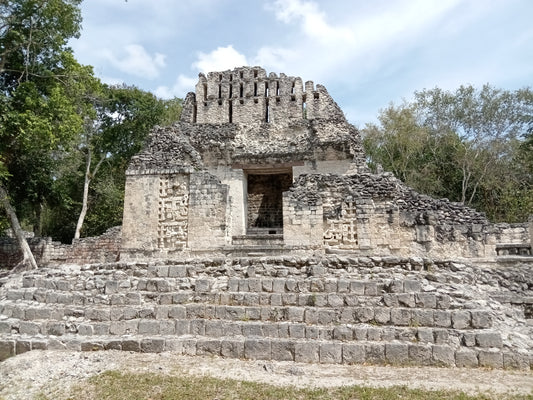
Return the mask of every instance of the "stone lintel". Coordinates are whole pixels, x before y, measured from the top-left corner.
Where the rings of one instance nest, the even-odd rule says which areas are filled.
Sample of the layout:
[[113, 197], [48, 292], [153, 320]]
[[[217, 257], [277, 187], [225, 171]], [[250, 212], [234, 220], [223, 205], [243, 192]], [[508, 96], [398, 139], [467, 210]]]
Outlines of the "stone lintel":
[[261, 164], [239, 163], [233, 163], [231, 166], [232, 169], [240, 169], [250, 171], [256, 174], [267, 173], [285, 172], [289, 169], [295, 166], [305, 166], [304, 161], [294, 161], [290, 162], [271, 164]]

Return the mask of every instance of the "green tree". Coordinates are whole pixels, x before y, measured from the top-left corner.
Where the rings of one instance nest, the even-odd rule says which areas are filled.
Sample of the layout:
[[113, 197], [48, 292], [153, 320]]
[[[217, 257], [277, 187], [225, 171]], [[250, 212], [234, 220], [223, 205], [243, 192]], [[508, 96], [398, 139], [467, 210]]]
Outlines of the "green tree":
[[423, 113], [423, 125], [429, 127], [436, 135], [451, 131], [459, 134], [463, 147], [457, 160], [460, 167], [462, 177], [461, 184], [461, 196], [460, 201], [469, 205], [473, 204], [480, 186], [487, 183], [494, 172], [501, 169], [512, 157], [513, 147], [508, 144], [524, 133], [524, 116], [532, 114], [532, 110], [523, 100], [523, 94], [529, 90], [513, 92], [494, 88], [485, 84], [481, 90], [477, 90], [472, 86], [461, 86], [454, 92], [447, 92], [437, 88], [415, 93], [415, 106]]
[[460, 149], [460, 139], [452, 132], [440, 135], [434, 135], [432, 131], [421, 123], [416, 107], [411, 104], [405, 103], [397, 107], [391, 105], [382, 111], [378, 117], [379, 124], [368, 124], [363, 130], [363, 142], [368, 158], [370, 168], [375, 171], [380, 166], [384, 169], [391, 172], [408, 185], [419, 191], [438, 197], [455, 197], [455, 193], [448, 190], [456, 185], [458, 172], [454, 161], [457, 153]]
[[78, 131], [81, 120], [67, 94], [63, 79], [71, 72], [64, 63], [69, 57], [68, 40], [79, 35], [81, 17], [79, 7], [80, 0], [5, 0], [0, 2], [0, 168], [2, 178], [0, 185], [0, 200], [18, 240], [24, 256], [21, 265], [36, 268], [36, 263], [23, 236], [16, 213], [11, 204], [14, 199], [19, 212], [25, 207], [32, 209], [35, 216], [39, 216], [43, 198], [47, 195], [54, 163], [57, 159], [62, 145]]
[[531, 171], [527, 172], [528, 153], [525, 149], [529, 142], [523, 140], [531, 123], [533, 112], [530, 88], [512, 92], [498, 89], [486, 85], [480, 91], [471, 86], [462, 86], [454, 92], [444, 91], [438, 88], [416, 92], [414, 100], [397, 107], [392, 105], [380, 113], [379, 124], [368, 124], [363, 131], [365, 148], [369, 157], [370, 165], [379, 164], [419, 191], [477, 207], [494, 220], [520, 221], [525, 219], [533, 210], [531, 198], [533, 183]]
[[[65, 162], [70, 167], [62, 169], [76, 171], [62, 175], [62, 179], [57, 180], [58, 191], [67, 191], [69, 200], [57, 205], [58, 209], [49, 212], [47, 233], [65, 241], [69, 238], [100, 234], [110, 227], [121, 224], [122, 217], [125, 179], [125, 171], [131, 157], [140, 150], [150, 130], [157, 124], [169, 124], [180, 118], [182, 103], [181, 99], [160, 100], [150, 93], [128, 85], [114, 86], [102, 85], [98, 87], [85, 85], [91, 90], [87, 97], [91, 98], [94, 113], [87, 113], [76, 150], [76, 154]], [[72, 219], [74, 210], [78, 210], [77, 223], [73, 228]]]

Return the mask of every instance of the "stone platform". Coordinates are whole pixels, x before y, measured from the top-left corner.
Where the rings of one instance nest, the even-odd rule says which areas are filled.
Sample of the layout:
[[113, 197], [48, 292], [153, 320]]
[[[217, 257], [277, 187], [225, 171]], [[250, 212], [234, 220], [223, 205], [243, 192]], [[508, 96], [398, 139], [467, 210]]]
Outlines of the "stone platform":
[[530, 273], [532, 262], [518, 260], [510, 264], [470, 265], [457, 262], [412, 258], [322, 255], [316, 256], [221, 257], [144, 263], [114, 263], [49, 267], [12, 276], [0, 288], [0, 360], [34, 349], [71, 349], [83, 351], [114, 349], [143, 352], [173, 351], [190, 355], [220, 355], [224, 357], [321, 363], [419, 365], [529, 369], [533, 363], [533, 323], [531, 312], [533, 301], [533, 279]]

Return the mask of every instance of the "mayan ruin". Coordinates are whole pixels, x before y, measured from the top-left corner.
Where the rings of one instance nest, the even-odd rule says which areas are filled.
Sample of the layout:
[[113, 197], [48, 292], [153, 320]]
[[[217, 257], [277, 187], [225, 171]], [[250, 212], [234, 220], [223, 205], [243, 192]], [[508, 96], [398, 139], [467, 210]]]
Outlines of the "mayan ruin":
[[[280, 73], [270, 73], [259, 67], [245, 67], [199, 75], [194, 93], [187, 93], [180, 122], [153, 129], [142, 151], [133, 157], [127, 169], [123, 224], [99, 237], [78, 239], [70, 246], [44, 240], [30, 242], [41, 268], [24, 272], [0, 286], [0, 360], [34, 349], [67, 349], [85, 351], [115, 349], [140, 352], [176, 352], [189, 355], [214, 355], [233, 358], [339, 364], [376, 364], [529, 369], [533, 366], [533, 219], [516, 224], [490, 223], [482, 213], [461, 204], [415, 192], [389, 172], [371, 173], [358, 130], [349, 123], [324, 86]], [[6, 265], [17, 257], [13, 243], [0, 242], [0, 254]]]

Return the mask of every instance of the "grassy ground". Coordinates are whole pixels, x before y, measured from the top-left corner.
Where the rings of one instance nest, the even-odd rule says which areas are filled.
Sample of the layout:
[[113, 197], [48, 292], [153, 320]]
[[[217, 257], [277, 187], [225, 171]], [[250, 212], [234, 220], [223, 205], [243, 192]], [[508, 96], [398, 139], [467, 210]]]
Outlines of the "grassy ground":
[[[115, 371], [109, 371], [89, 379], [87, 383], [73, 388], [67, 395], [66, 399], [79, 400], [167, 400], [182, 399], [193, 400], [197, 399], [222, 400], [249, 399], [260, 400], [273, 399], [296, 400], [316, 400], [320, 399], [337, 400], [359, 399], [364, 400], [393, 399], [416, 400], [452, 399], [467, 400], [507, 399], [520, 400], [533, 400], [533, 395], [504, 397], [500, 394], [495, 396], [485, 394], [470, 396], [463, 393], [451, 391], [427, 391], [403, 387], [381, 388], [367, 388], [356, 386], [333, 388], [307, 389], [299, 389], [288, 387], [278, 387], [265, 384], [232, 380], [224, 380], [206, 377], [178, 376], [171, 376], [152, 374], [142, 374], [122, 373]], [[53, 400], [43, 395], [38, 398], [41, 400]]]

